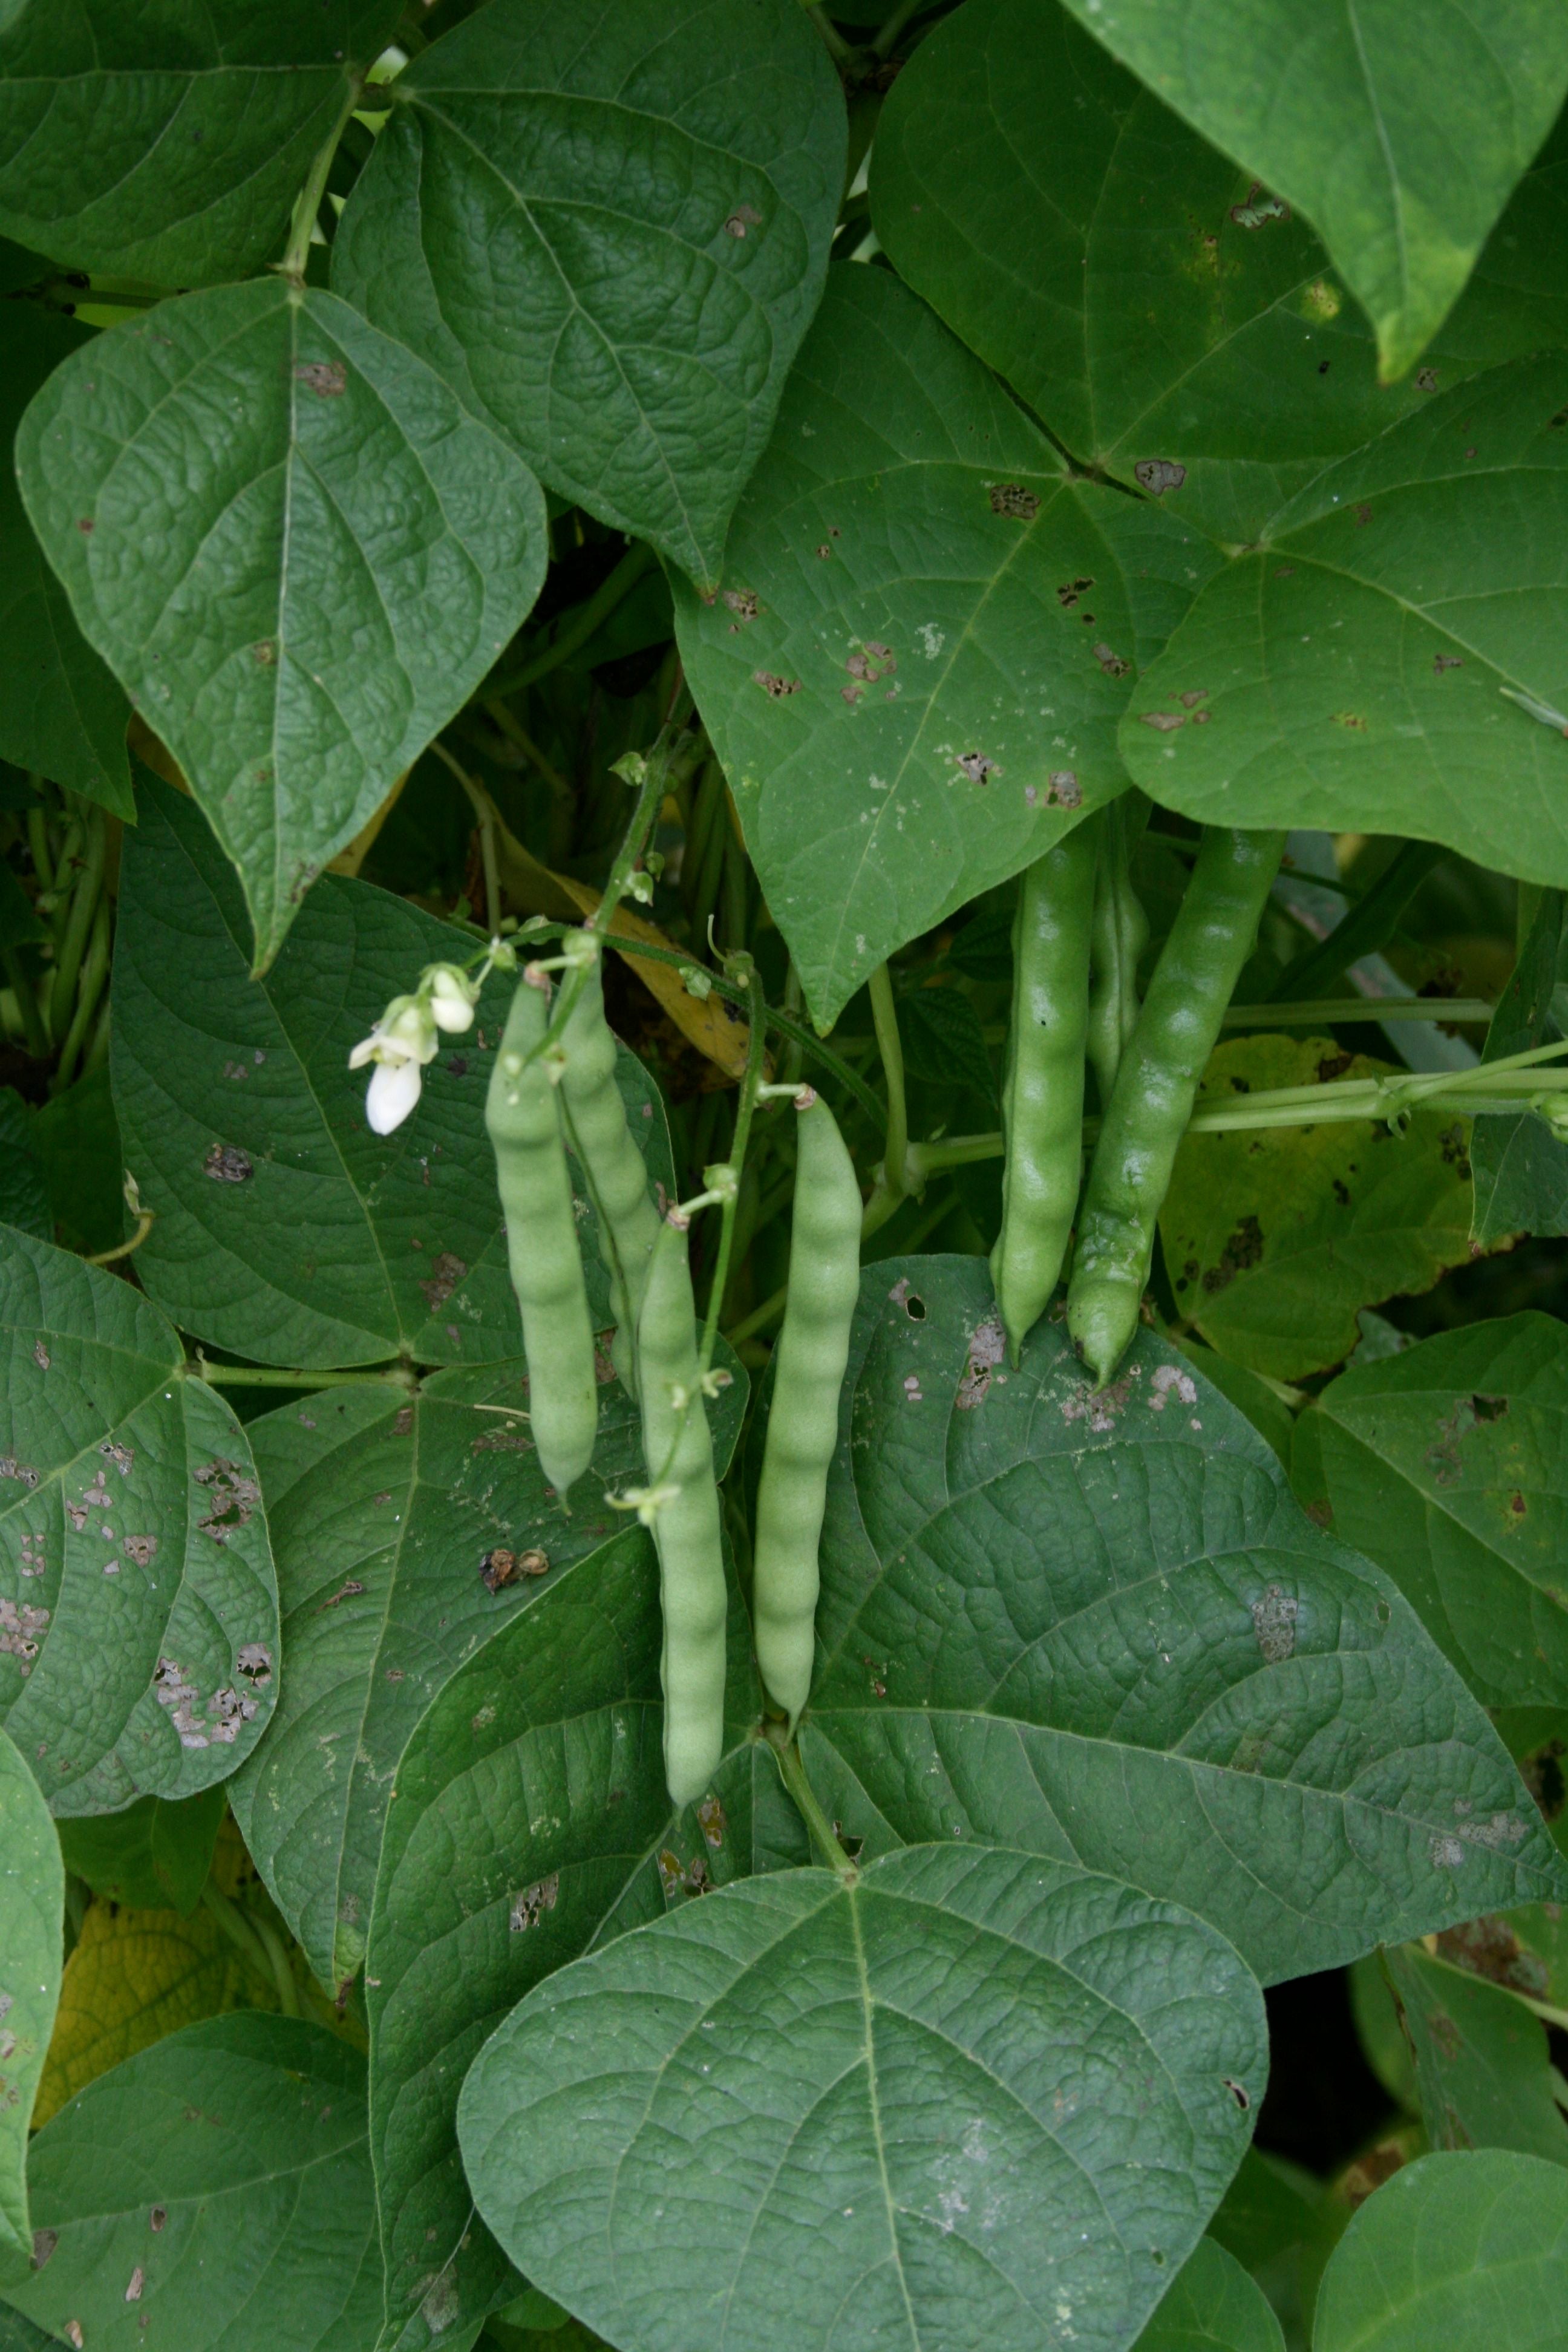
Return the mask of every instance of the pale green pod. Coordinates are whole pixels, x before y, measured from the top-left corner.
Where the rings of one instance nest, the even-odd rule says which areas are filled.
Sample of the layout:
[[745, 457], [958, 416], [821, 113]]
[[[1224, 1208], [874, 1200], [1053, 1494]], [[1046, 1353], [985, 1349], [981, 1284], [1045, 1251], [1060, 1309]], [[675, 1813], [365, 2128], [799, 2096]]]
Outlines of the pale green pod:
[[543, 1035], [548, 1013], [542, 990], [520, 978], [492, 1072], [487, 1098], [486, 1123], [495, 1154], [511, 1278], [520, 1306], [529, 1372], [531, 1430], [546, 1478], [563, 1498], [589, 1465], [596, 1437], [597, 1397], [593, 1339], [557, 1096], [542, 1060], [523, 1067], [523, 1056]]
[[1149, 935], [1148, 921], [1131, 884], [1131, 856], [1147, 824], [1151, 803], [1136, 788], [1126, 791], [1105, 810], [1099, 823], [1100, 856], [1096, 877], [1090, 960], [1090, 986], [1087, 1034], [1088, 1060], [1095, 1074], [1102, 1110], [1110, 1102], [1121, 1057], [1133, 1032], [1140, 1008], [1136, 982], [1138, 962]]
[[706, 1409], [700, 1392], [696, 1318], [686, 1227], [666, 1222], [653, 1252], [637, 1332], [645, 1461], [650, 1487], [674, 1489], [658, 1506], [653, 1528], [659, 1562], [663, 1628], [661, 1681], [664, 1696], [664, 1752], [668, 1795], [679, 1807], [697, 1801], [707, 1791], [722, 1752], [728, 1601], [721, 1535], [721, 1513]]
[[601, 965], [594, 962], [566, 1022], [562, 1039], [564, 1064], [561, 1085], [563, 1109], [597, 1209], [599, 1251], [610, 1279], [611, 1307], [616, 1327], [611, 1353], [615, 1368], [628, 1393], [637, 1397], [636, 1328], [661, 1221], [649, 1191], [646, 1164], [630, 1130], [616, 1078], [616, 1045], [605, 1016]]
[[1023, 877], [1014, 931], [1014, 992], [1002, 1106], [1005, 1143], [1002, 1224], [991, 1258], [993, 1281], [1014, 1361], [1054, 1293], [1070, 1237], [1081, 1175], [1085, 1040], [1089, 1005], [1090, 933], [1094, 906], [1098, 820], [1089, 819], [1074, 829], [1027, 869]]
[[756, 1655], [770, 1696], [787, 1711], [792, 1733], [809, 1694], [815, 1648], [815, 1615], [819, 1586], [819, 1549], [828, 1474], [837, 1441], [840, 1397], [859, 1286], [859, 1244], [863, 1205], [853, 1163], [828, 1108], [807, 1087], [797, 1099], [798, 1143], [786, 1308], [774, 1356], [773, 1381], [754, 1530], [753, 1612]]

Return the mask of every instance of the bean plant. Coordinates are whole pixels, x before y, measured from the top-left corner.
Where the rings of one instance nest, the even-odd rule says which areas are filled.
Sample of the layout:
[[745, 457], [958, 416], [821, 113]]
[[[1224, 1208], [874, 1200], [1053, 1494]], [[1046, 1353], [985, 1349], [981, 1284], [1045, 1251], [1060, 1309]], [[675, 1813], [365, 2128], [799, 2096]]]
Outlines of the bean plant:
[[1560, 2344], [1568, 2305], [1568, 17], [1553, 0], [1370, 7], [1279, 0], [8, 0], [0, 37], [0, 2352], [1324, 2352]]

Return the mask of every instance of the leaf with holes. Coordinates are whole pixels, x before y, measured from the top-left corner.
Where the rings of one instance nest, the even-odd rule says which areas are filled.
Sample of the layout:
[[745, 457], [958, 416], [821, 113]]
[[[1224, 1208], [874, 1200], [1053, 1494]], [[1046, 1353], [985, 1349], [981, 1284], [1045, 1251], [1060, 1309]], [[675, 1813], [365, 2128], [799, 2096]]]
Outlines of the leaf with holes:
[[[458, 1669], [574, 1564], [598, 1553], [626, 1524], [605, 1496], [645, 1477], [639, 1417], [617, 1382], [601, 1387], [598, 1445], [568, 1516], [546, 1485], [528, 1428], [528, 1385], [521, 1362], [436, 1374], [412, 1400], [395, 1385], [347, 1385], [268, 1414], [249, 1426], [279, 1565], [288, 1675], [271, 1735], [233, 1790], [231, 1802], [247, 1846], [321, 1980], [333, 1989], [352, 1979], [363, 1961], [382, 1839], [396, 1766], [416, 1723]], [[718, 1468], [728, 1464], [744, 1408], [747, 1381], [738, 1368], [712, 1410]]]
[[884, 270], [848, 266], [835, 272], [786, 393], [773, 440], [738, 509], [716, 601], [676, 583], [677, 633], [694, 694], [734, 791], [750, 855], [796, 962], [814, 1016], [825, 1026], [891, 950], [1038, 856], [1086, 811], [1126, 789], [1115, 731], [1134, 673], [1163, 643], [1219, 559], [1211, 545], [1155, 505], [1071, 476], [1054, 446], [931, 313]]
[[1181, 115], [1312, 221], [1376, 332], [1384, 375], [1394, 379], [1413, 364], [1455, 301], [1510, 194], [1550, 129], [1568, 86], [1568, 28], [1550, 0], [1495, 0], [1482, 12], [1465, 0], [1436, 0], [1415, 16], [1397, 5], [1319, 10], [1305, 21], [1288, 0], [1066, 0], [1089, 30]]
[[1568, 2127], [1553, 2095], [1552, 2074], [1544, 2027], [1512, 1993], [1430, 1957], [1420, 1945], [1404, 1945], [1384, 1955], [1393, 1996], [1414, 2058], [1421, 2110], [1428, 2145], [1435, 2148], [1508, 2147], [1568, 2167]]
[[249, 1444], [226, 1403], [186, 1371], [178, 1338], [154, 1305], [111, 1274], [13, 1230], [0, 1230], [0, 1320], [6, 1360], [0, 1414], [0, 1700], [8, 1729], [59, 1814], [115, 1811], [139, 1793], [182, 1799], [230, 1776], [261, 1737], [277, 1694], [278, 1604], [272, 1561]]
[[1555, 1318], [1531, 1312], [1438, 1334], [1397, 1355], [1343, 1372], [1297, 1426], [1304, 1475], [1321, 1495], [1337, 1534], [1368, 1554], [1399, 1586], [1433, 1635], [1486, 1704], [1512, 1706], [1568, 1705], [1568, 1598], [1563, 1566], [1568, 1527], [1563, 1465], [1568, 1462], [1568, 1330]]
[[1473, 2154], [1435, 2153], [1400, 2169], [1359, 2208], [1324, 2272], [1316, 2309], [1313, 2352], [1492, 2352], [1505, 2343], [1512, 2352], [1554, 2352], [1563, 2340], [1563, 2314], [1568, 2300], [1568, 2174], [1541, 2158], [1488, 2148]]
[[208, 285], [252, 268], [280, 246], [291, 205], [317, 151], [336, 130], [357, 79], [374, 61], [398, 18], [397, 0], [281, 0], [263, 8], [191, 9], [162, 0], [81, 0], [67, 9], [20, 0], [0, 28], [0, 228], [57, 262], [178, 286]]
[[[8, 465], [0, 468], [0, 638], [7, 652], [0, 675], [0, 756], [87, 794], [126, 819], [134, 817], [125, 733], [129, 707], [120, 686], [78, 627], [64, 589], [45, 560]], [[0, 310], [0, 446], [10, 449], [23, 412], [56, 366], [91, 340], [77, 323], [26, 303], [7, 302]]]
[[1095, 1394], [1058, 1323], [1037, 1325], [1016, 1371], [1007, 1366], [984, 1261], [941, 1257], [884, 1261], [865, 1271], [823, 1541], [816, 1676], [801, 1742], [824, 1805], [873, 1852], [930, 1839], [1007, 1843], [1108, 1872], [1214, 1920], [1264, 1980], [1293, 1977], [1479, 1912], [1568, 1894], [1568, 1876], [1501, 1741], [1405, 1602], [1378, 1569], [1313, 1528], [1290, 1496], [1273, 1451], [1181, 1354], [1142, 1332], [1112, 1387]]
[[24, 502], [84, 635], [176, 758], [243, 883], [258, 971], [271, 962], [309, 884], [387, 795], [393, 784], [481, 679], [531, 605], [544, 572], [546, 520], [539, 484], [489, 428], [467, 415], [432, 372], [332, 295], [271, 278], [184, 297], [98, 339], [60, 365], [26, 411], [16, 445]]
[[1258, 1990], [1225, 1940], [1179, 1910], [1074, 1866], [1003, 1851], [971, 1853], [925, 1846], [886, 1856], [856, 1875], [805, 1869], [741, 1881], [559, 1971], [523, 2000], [472, 2065], [458, 2108], [463, 2157], [480, 2211], [528, 2276], [630, 2352], [692, 2352], [780, 2338], [800, 2352], [841, 2342], [847, 2311], [859, 2341], [984, 2342], [1002, 2352], [1033, 2352], [1048, 2335], [1100, 2352], [1125, 2346], [1195, 2240], [1241, 2156], [1267, 2063]]
[[1134, 690], [1120, 735], [1131, 773], [1162, 803], [1205, 822], [1258, 827], [1278, 824], [1395, 833], [1447, 844], [1469, 858], [1535, 882], [1568, 883], [1568, 720], [1557, 719], [1568, 695], [1568, 356], [1550, 354], [1502, 367], [1437, 395], [1360, 452], [1331, 466], [1274, 516], [1205, 588]]
[[235, 2352], [372, 2352], [380, 2317], [380, 2267], [365, 2132], [364, 2059], [321, 2027], [279, 2017], [240, 2013], [190, 2026], [133, 2056], [74, 2097], [38, 2135], [30, 2155], [36, 2274], [5, 2291], [23, 2315], [93, 2352], [140, 2352], [148, 2336], [179, 2345], [219, 2345]]
[[508, 437], [551, 488], [607, 522], [649, 540], [706, 586], [715, 578], [733, 504], [767, 439], [787, 370], [819, 299], [845, 172], [844, 99], [823, 47], [792, 0], [754, 0], [742, 11], [710, 0], [604, 0], [567, 16], [536, 0], [501, 0], [423, 52], [393, 86], [398, 103], [343, 216], [332, 257], [335, 287], [439, 372], [474, 413]]
[[[1378, 384], [1374, 337], [1309, 223], [1159, 101], [1051, 0], [973, 0], [925, 38], [894, 86], [878, 123], [870, 184], [877, 232], [901, 275], [1010, 383], [1073, 451], [1226, 541], [1244, 541], [1330, 458], [1352, 451], [1430, 395], [1423, 383]], [[1561, 228], [1560, 160], [1568, 144], [1561, 127], [1524, 181], [1427, 357], [1445, 380], [1564, 341], [1568, 320], [1541, 266]]]
[[[483, 1112], [489, 1074], [513, 982], [492, 976], [467, 1035], [455, 1036], [427, 1070], [418, 1108], [390, 1138], [374, 1137], [364, 1123], [364, 1075], [348, 1070], [349, 1050], [428, 961], [470, 956], [474, 940], [385, 891], [330, 876], [310, 894], [276, 965], [258, 982], [247, 974], [241, 895], [207, 828], [184, 797], [143, 777], [142, 824], [125, 845], [113, 992], [112, 1074], [125, 1160], [156, 1220], [136, 1258], [142, 1284], [183, 1328], [258, 1362], [327, 1369], [405, 1354], [421, 1363], [491, 1360], [521, 1353], [521, 1340]], [[668, 1127], [656, 1082], [624, 1047], [616, 1074], [653, 1181], [674, 1190]], [[602, 1323], [610, 1318], [591, 1206], [583, 1201], [581, 1227], [592, 1308]]]
[[[1568, 1138], [1559, 1137], [1536, 1112], [1523, 1111], [1477, 1118], [1472, 1126], [1471, 1157], [1475, 1178], [1474, 1242], [1485, 1250], [1521, 1232], [1554, 1237], [1568, 1234]], [[1568, 937], [1562, 890], [1545, 891], [1489, 1027], [1482, 1059], [1496, 1059], [1568, 1036]]]
[[0, 1730], [0, 2276], [8, 2276], [31, 2251], [26, 2170], [28, 2130], [60, 1988], [64, 1872], [55, 1832], [37, 1783], [10, 1739]]
[[1238, 2263], [1209, 2236], [1199, 2242], [1135, 2346], [1134, 2352], [1285, 2352], [1285, 2341], [1279, 2322], [1266, 2296]]
[[[1182, 1143], [1159, 1222], [1165, 1265], [1181, 1313], [1224, 1355], [1267, 1376], [1289, 1381], [1342, 1361], [1358, 1342], [1357, 1310], [1390, 1297], [1428, 1290], [1447, 1268], [1468, 1260], [1471, 1200], [1466, 1121], [1433, 1112], [1416, 1112], [1402, 1135], [1373, 1120], [1312, 1125], [1310, 1106], [1300, 1128], [1190, 1134]], [[1265, 1035], [1227, 1040], [1211, 1055], [1199, 1100], [1217, 1105], [1259, 1090], [1371, 1077], [1390, 1066], [1341, 1052], [1330, 1040]]]
[[468, 2061], [523, 1994], [567, 1961], [749, 1872], [806, 1858], [805, 1840], [768, 1749], [754, 1739], [760, 1707], [745, 1613], [732, 1591], [725, 1753], [702, 1803], [672, 1817], [663, 1775], [658, 1574], [648, 1538], [634, 1528], [545, 1580], [509, 1623], [452, 1677], [422, 1718], [400, 1761], [386, 1820], [364, 1977], [372, 2035], [372, 2140], [386, 2274], [388, 2345], [416, 2352], [454, 2318], [483, 2313], [510, 2273], [505, 2256], [475, 2214], [457, 2142], [457, 2100]]

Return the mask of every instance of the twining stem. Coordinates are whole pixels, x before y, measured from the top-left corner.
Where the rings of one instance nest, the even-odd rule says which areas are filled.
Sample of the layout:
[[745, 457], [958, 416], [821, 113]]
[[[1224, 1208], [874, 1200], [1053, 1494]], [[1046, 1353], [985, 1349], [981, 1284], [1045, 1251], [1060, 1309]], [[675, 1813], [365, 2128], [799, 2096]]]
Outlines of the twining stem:
[[48, 1004], [48, 1026], [51, 1038], [58, 1044], [69, 1027], [78, 979], [102, 887], [107, 845], [103, 813], [96, 805], [89, 808], [86, 818], [83, 866], [75, 885], [58, 954]]
[[[360, 1384], [381, 1384], [397, 1387], [411, 1394], [416, 1384], [413, 1371], [404, 1368], [355, 1370], [317, 1370], [213, 1364], [199, 1353], [187, 1368], [208, 1384], [220, 1387], [224, 1385], [321, 1389]], [[88, 1263], [105, 1263], [110, 1256], [121, 1255], [134, 1243]]]
[[855, 1884], [859, 1872], [844, 1850], [805, 1774], [796, 1742], [784, 1739], [783, 1724], [768, 1726], [767, 1737], [783, 1780], [825, 1862], [845, 1883]]
[[143, 1244], [156, 1219], [156, 1212], [141, 1208], [137, 1213], [137, 1229], [129, 1239], [106, 1251], [86, 1256], [84, 1263], [94, 1265], [104, 1265], [132, 1255]]
[[487, 682], [483, 690], [487, 703], [521, 690], [553, 670], [587, 643], [657, 561], [653, 549], [645, 542], [636, 541], [595, 591], [569, 620], [565, 621], [551, 644], [517, 669]]
[[364, 94], [363, 81], [356, 76], [350, 79], [336, 122], [314, 158], [294, 208], [288, 245], [276, 270], [298, 287], [303, 287], [308, 257], [331, 163], [343, 131]]
[[889, 972], [885, 963], [871, 975], [868, 990], [876, 1035], [883, 1067], [888, 1097], [885, 1122], [882, 1184], [898, 1198], [906, 1192], [905, 1169], [908, 1132], [903, 1059]]
[[495, 827], [495, 809], [489, 796], [467, 772], [438, 737], [429, 746], [460, 784], [475, 810], [479, 836], [482, 871], [486, 896], [486, 923], [493, 940], [498, 931], [500, 919], [500, 895]]

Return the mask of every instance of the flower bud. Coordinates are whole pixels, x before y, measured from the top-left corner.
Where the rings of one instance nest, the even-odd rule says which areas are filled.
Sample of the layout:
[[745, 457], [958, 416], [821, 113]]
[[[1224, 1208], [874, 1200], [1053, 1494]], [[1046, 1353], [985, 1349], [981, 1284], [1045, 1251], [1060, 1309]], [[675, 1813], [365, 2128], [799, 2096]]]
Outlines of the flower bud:
[[429, 967], [423, 976], [423, 989], [427, 996], [430, 1012], [439, 1030], [450, 1033], [461, 1033], [471, 1027], [477, 990], [469, 977], [453, 964], [444, 963]]

